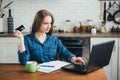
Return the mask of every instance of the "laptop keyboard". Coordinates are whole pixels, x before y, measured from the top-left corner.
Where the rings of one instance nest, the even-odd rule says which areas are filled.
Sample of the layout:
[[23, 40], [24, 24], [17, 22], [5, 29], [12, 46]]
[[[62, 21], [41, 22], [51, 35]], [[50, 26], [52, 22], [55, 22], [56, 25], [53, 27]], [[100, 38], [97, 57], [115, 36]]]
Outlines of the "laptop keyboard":
[[70, 65], [66, 67], [70, 69], [73, 68], [79, 70], [86, 69], [87, 68], [87, 64], [85, 65], [81, 65], [69, 64]]
[[86, 73], [87, 71], [87, 64], [85, 65], [77, 65], [73, 64], [69, 64], [61, 68], [64, 70], [71, 71], [79, 73]]
[[85, 70], [87, 66], [82, 64], [80, 65], [74, 65], [74, 67], [76, 67], [78, 69], [84, 69], [85, 67]]

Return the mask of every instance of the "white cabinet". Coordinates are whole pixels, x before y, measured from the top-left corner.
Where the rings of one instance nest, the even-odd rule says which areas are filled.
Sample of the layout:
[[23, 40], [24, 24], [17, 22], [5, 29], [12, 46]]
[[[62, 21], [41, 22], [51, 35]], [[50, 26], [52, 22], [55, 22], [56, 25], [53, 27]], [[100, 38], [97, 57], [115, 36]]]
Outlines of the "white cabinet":
[[[118, 63], [117, 65], [118, 61], [117, 58], [118, 60], [118, 45], [119, 41], [118, 43], [118, 38], [91, 38], [91, 42], [90, 40], [91, 44], [91, 46], [92, 48], [92, 45], [97, 44], [104, 42], [111, 41], [111, 40], [115, 40], [115, 44], [113, 50], [111, 58], [109, 65], [105, 66], [104, 68], [106, 75], [108, 79], [109, 80], [118, 80]], [[91, 48], [90, 48], [90, 49], [91, 49]]]
[[120, 80], [120, 37], [119, 39], [119, 45], [118, 43], [119, 46], [118, 55], [119, 53], [118, 58], [119, 56], [118, 61], [118, 80]]
[[1, 37], [0, 40], [0, 63], [18, 63], [18, 57], [17, 53], [18, 47], [19, 42], [17, 38], [13, 37]]

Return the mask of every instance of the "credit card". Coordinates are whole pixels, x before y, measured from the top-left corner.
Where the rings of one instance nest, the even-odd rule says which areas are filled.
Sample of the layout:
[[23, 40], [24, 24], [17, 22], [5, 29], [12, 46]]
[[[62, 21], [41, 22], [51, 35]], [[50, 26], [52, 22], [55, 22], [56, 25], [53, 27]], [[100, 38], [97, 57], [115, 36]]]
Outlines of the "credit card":
[[18, 30], [21, 31], [25, 29], [26, 28], [22, 25], [18, 27], [14, 30]]

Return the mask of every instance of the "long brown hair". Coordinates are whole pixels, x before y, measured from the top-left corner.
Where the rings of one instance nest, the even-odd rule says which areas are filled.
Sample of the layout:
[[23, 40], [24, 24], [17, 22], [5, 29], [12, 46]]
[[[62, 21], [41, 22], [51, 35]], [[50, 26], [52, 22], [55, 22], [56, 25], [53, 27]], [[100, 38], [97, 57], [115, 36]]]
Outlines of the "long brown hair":
[[53, 30], [53, 26], [54, 20], [53, 14], [46, 10], [41, 10], [37, 12], [34, 19], [32, 26], [32, 32], [34, 33], [39, 31], [40, 29], [40, 27], [44, 18], [47, 16], [51, 16], [52, 19], [51, 28], [49, 32], [46, 34], [51, 34]]

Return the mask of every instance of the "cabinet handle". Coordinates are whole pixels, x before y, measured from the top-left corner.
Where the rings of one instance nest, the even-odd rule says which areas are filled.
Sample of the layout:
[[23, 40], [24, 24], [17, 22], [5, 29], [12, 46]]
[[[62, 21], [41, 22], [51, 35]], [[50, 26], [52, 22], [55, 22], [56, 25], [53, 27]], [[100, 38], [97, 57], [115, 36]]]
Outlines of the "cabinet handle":
[[114, 45], [113, 50], [115, 53], [116, 49], [116, 45]]

